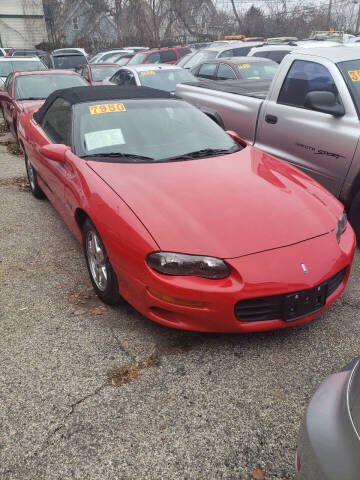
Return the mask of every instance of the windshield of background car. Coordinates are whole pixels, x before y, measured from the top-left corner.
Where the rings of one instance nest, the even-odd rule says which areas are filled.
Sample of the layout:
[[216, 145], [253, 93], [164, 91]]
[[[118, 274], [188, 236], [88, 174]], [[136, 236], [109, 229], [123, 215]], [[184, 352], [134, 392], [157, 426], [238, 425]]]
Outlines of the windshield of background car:
[[96, 54], [92, 57], [91, 58], [89, 61], [90, 65], [92, 63], [96, 63], [96, 62], [102, 55], [103, 54], [99, 53], [97, 54]]
[[15, 100], [38, 99], [43, 99], [48, 97], [53, 91], [66, 88], [81, 86], [87, 86], [88, 84], [82, 77], [75, 75], [47, 74], [45, 75], [26, 75], [17, 77], [15, 83]]
[[[232, 138], [228, 136], [222, 128], [198, 109], [183, 101], [166, 99], [116, 100], [104, 102], [91, 102], [76, 105], [74, 112], [74, 125], [75, 153], [79, 156], [91, 158], [107, 162], [125, 162], [136, 163], [140, 161], [164, 161], [193, 152], [206, 149], [214, 149], [235, 151], [239, 148]], [[121, 154], [149, 157], [148, 159], [124, 158]], [[96, 154], [104, 156], [97, 158]], [[108, 158], [105, 154], [112, 154]]]
[[102, 81], [106, 78], [112, 76], [115, 72], [119, 70], [119, 66], [109, 67], [111, 66], [107, 67], [100, 67], [92, 68], [92, 77], [93, 81], [98, 82]]
[[197, 52], [196, 52], [193, 57], [189, 59], [186, 63], [186, 69], [190, 69], [195, 66], [202, 62], [207, 60], [216, 58], [217, 52], [218, 51], [212, 50], [201, 50]]
[[353, 60], [341, 62], [340, 61], [337, 65], [341, 72], [350, 91], [354, 101], [359, 116], [360, 118], [360, 59], [355, 59], [357, 60]]
[[54, 64], [55, 68], [60, 69], [72, 69], [79, 65], [86, 64], [87, 62], [85, 56], [79, 55], [65, 55], [63, 56], [54, 56]]
[[162, 90], [169, 92], [174, 92], [177, 84], [187, 82], [196, 82], [197, 80], [191, 73], [185, 70], [151, 70], [137, 72], [138, 73], [141, 85]]
[[40, 60], [18, 61], [4, 61], [0, 62], [0, 77], [6, 77], [13, 71], [20, 71], [41, 70], [47, 70], [47, 68]]
[[274, 62], [274, 64], [266, 62], [256, 62], [252, 63], [239, 63], [237, 66], [240, 77], [244, 79], [268, 80], [272, 80], [279, 66], [279, 65]]
[[130, 57], [122, 57], [120, 58], [116, 59], [113, 61], [119, 65], [117, 66], [122, 66], [127, 65], [129, 61], [132, 58]]
[[148, 52], [144, 52], [146, 53], [139, 53], [135, 54], [133, 58], [129, 61], [128, 65], [133, 64], [140, 64], [144, 61], [148, 54]]

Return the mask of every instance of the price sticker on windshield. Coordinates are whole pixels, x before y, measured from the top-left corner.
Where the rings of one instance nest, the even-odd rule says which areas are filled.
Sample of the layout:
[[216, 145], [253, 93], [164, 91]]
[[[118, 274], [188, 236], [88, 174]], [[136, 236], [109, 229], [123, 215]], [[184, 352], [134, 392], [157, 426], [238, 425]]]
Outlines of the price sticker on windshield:
[[141, 74], [142, 75], [155, 75], [155, 71], [144, 71], [140, 72]]
[[240, 69], [250, 68], [250, 64], [239, 64], [238, 67]]
[[92, 115], [96, 114], [111, 113], [118, 112], [122, 112], [126, 111], [124, 104], [120, 103], [113, 103], [111, 104], [107, 104], [93, 105], [89, 106], [89, 110]]
[[348, 71], [348, 73], [350, 77], [353, 82], [358, 81], [360, 81], [360, 70], [355, 70], [351, 71]]

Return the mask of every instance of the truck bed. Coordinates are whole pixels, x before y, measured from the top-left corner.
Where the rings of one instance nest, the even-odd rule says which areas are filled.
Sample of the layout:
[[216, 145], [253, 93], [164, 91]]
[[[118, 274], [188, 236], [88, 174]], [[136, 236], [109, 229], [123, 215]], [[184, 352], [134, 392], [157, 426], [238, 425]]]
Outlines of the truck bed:
[[229, 80], [217, 81], [200, 78], [198, 82], [187, 82], [186, 85], [209, 89], [229, 93], [263, 99], [265, 98], [267, 94], [271, 84], [271, 80]]

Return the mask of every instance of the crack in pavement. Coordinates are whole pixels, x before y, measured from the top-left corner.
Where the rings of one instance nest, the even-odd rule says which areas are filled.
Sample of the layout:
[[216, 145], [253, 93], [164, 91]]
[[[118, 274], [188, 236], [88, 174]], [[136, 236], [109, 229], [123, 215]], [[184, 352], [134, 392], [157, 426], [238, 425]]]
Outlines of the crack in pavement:
[[59, 425], [54, 429], [46, 433], [47, 438], [39, 448], [30, 454], [25, 456], [24, 457], [21, 462], [9, 469], [4, 471], [1, 475], [8, 475], [15, 472], [16, 470], [20, 468], [22, 464], [27, 462], [33, 459], [50, 447], [51, 443], [51, 438], [59, 431], [65, 427], [65, 423], [68, 418], [72, 416], [77, 406], [81, 404], [90, 398], [96, 395], [106, 387], [110, 387], [110, 384], [107, 382], [99, 386], [94, 391], [78, 400], [69, 406], [69, 411], [63, 418], [60, 425]]

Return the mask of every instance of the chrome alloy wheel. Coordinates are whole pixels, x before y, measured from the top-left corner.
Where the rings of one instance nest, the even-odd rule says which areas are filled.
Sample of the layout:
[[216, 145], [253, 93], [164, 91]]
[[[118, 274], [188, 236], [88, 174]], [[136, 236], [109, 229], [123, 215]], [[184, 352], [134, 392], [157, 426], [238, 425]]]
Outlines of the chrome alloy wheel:
[[94, 281], [99, 290], [104, 291], [107, 289], [108, 283], [108, 275], [107, 260], [107, 256], [101, 241], [98, 236], [95, 232], [91, 230], [87, 232], [86, 239], [86, 252], [91, 274]]
[[34, 191], [36, 188], [35, 177], [35, 173], [30, 161], [29, 160], [27, 156], [25, 156], [26, 170], [27, 170], [28, 178], [31, 188]]

